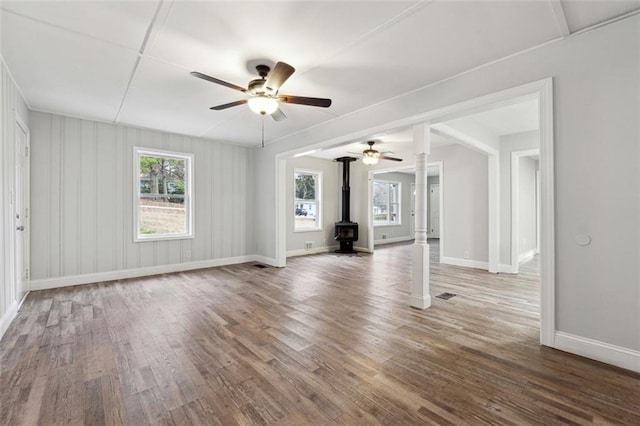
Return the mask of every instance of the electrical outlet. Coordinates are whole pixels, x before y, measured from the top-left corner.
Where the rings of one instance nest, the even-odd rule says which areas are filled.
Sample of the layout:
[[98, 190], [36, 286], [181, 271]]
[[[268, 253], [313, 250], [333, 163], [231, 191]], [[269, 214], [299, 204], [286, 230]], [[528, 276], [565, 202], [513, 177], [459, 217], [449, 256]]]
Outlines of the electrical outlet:
[[381, 236], [381, 237], [383, 240], [387, 239], [388, 235], [389, 234], [383, 233]]
[[309, 241], [305, 242], [305, 249], [308, 250], [313, 248], [313, 241]]
[[470, 254], [469, 250], [464, 250], [463, 255], [464, 259], [468, 259], [470, 258]]
[[184, 253], [184, 259], [186, 260], [190, 260], [192, 256], [192, 252], [190, 250], [186, 250]]

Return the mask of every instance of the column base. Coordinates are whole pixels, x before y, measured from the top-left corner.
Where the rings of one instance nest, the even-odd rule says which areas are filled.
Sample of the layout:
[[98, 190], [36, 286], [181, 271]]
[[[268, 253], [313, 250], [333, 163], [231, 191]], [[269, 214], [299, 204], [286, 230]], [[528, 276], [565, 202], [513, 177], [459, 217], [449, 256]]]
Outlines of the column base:
[[426, 296], [421, 298], [420, 297], [412, 296], [410, 298], [410, 306], [414, 308], [420, 309], [422, 310], [430, 307], [431, 305], [431, 299], [430, 294]]

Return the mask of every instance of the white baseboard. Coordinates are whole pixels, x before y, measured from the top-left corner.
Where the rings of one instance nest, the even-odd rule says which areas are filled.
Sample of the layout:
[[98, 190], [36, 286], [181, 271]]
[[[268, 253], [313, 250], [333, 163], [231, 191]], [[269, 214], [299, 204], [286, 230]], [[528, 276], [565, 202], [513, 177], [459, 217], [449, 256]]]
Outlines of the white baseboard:
[[488, 262], [485, 262], [468, 259], [464, 259], [449, 257], [440, 257], [440, 263], [445, 264], [473, 268], [485, 270], [488, 270]]
[[221, 266], [255, 261], [273, 266], [276, 261], [262, 256], [249, 255], [229, 258], [214, 259], [210, 260], [157, 266], [87, 274], [36, 280], [31, 281], [31, 290], [42, 290], [70, 286], [131, 278], [177, 272]]
[[358, 252], [367, 253], [371, 253], [371, 251], [366, 247], [360, 247], [354, 246], [354, 251]]
[[394, 243], [401, 242], [409, 241], [413, 240], [413, 237], [409, 236], [405, 236], [401, 237], [389, 238], [386, 239], [374, 240], [374, 245], [378, 245]]
[[[252, 260], [248, 260], [260, 263], [274, 267], [282, 267], [282, 265], [279, 265], [277, 259], [259, 255], [253, 255], [249, 256], [246, 256]], [[243, 262], [239, 262], [237, 263], [241, 263]]]
[[535, 255], [536, 254], [536, 250], [534, 249], [532, 249], [528, 251], [520, 254], [518, 258], [519, 263], [523, 263], [528, 261], [532, 259]]
[[330, 252], [335, 250], [340, 246], [337, 245], [333, 246], [316, 247], [311, 249], [303, 249], [287, 251], [286, 257], [293, 257], [297, 256], [314, 254], [321, 253]]
[[505, 273], [514, 274], [518, 272], [516, 271], [514, 271], [511, 265], [507, 264], [499, 264], [498, 272], [501, 273]]
[[18, 309], [18, 303], [14, 301], [4, 314], [0, 319], [0, 340], [9, 327], [9, 326], [13, 320], [17, 315]]
[[613, 365], [640, 373], [640, 351], [637, 351], [582, 337], [558, 331], [555, 334], [553, 347], [560, 350]]

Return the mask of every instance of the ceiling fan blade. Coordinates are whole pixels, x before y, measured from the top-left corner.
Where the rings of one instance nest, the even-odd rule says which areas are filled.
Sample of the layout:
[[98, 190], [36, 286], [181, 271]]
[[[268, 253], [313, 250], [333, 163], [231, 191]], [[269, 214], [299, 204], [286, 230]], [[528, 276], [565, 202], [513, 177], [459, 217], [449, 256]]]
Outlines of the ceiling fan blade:
[[268, 76], [264, 86], [267, 91], [275, 94], [291, 75], [295, 72], [295, 68], [288, 64], [283, 62], [278, 62]]
[[385, 160], [397, 161], [400, 162], [404, 160], [399, 158], [386, 156], [385, 155], [381, 155], [377, 158]]
[[247, 99], [243, 99], [237, 101], [212, 107], [209, 109], [218, 111], [237, 106], [247, 103]]
[[282, 121], [287, 119], [287, 117], [281, 109], [282, 108], [278, 108], [275, 112], [271, 114], [271, 118], [272, 117], [274, 121], [279, 122], [277, 121]]
[[287, 95], [278, 96], [279, 100], [286, 103], [312, 106], [328, 108], [331, 105], [332, 101], [331, 99], [321, 98], [303, 97], [299, 96]]
[[203, 74], [199, 72], [194, 71], [189, 74], [198, 78], [217, 84], [245, 93], [246, 89], [231, 83]]

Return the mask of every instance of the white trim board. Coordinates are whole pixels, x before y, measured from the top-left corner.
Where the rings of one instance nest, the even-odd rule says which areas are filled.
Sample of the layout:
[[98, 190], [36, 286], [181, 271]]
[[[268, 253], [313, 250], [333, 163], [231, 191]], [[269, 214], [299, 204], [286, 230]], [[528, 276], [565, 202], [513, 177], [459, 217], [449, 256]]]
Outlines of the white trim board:
[[411, 236], [401, 236], [403, 237], [398, 237], [382, 239], [374, 241], [374, 245], [381, 245], [394, 243], [401, 242], [412, 241], [414, 238]]
[[536, 253], [536, 249], [532, 249], [528, 251], [523, 253], [521, 253], [518, 257], [518, 262], [521, 264], [526, 262], [530, 260], [534, 257]]
[[18, 311], [18, 303], [14, 301], [9, 307], [4, 314], [0, 320], [0, 339], [2, 338], [9, 327], [11, 323], [17, 315]]
[[557, 331], [555, 334], [555, 339], [553, 347], [559, 350], [575, 354], [640, 373], [640, 352], [595, 340]]
[[340, 246], [334, 245], [336, 246], [329, 246], [317, 247], [309, 249], [305, 249], [291, 250], [286, 252], [286, 258], [306, 255], [330, 252], [336, 250]]
[[463, 259], [451, 257], [440, 257], [440, 263], [443, 264], [472, 268], [488, 271], [489, 266], [488, 262], [474, 260], [468, 259]]
[[273, 259], [265, 258], [261, 256], [249, 255], [229, 258], [214, 259], [202, 261], [197, 261], [185, 263], [164, 265], [149, 267], [104, 272], [53, 278], [36, 280], [31, 280], [31, 290], [43, 290], [71, 286], [132, 278], [201, 269], [235, 264], [253, 262], [258, 262], [273, 266]]

